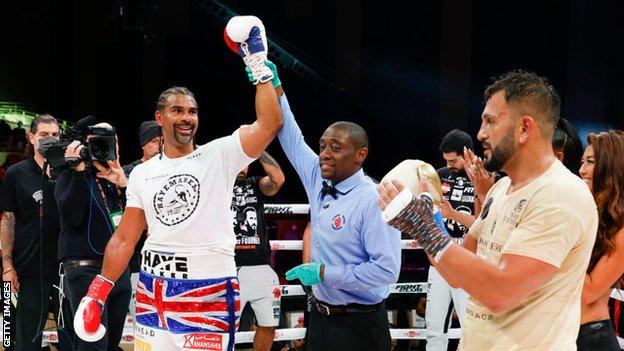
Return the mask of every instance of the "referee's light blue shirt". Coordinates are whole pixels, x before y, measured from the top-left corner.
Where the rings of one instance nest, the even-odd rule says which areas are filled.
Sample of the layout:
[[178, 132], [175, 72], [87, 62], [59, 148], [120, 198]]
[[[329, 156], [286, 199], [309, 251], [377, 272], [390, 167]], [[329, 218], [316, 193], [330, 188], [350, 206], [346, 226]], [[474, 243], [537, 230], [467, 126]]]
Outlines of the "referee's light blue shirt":
[[380, 210], [376, 204], [378, 196], [375, 182], [363, 173], [362, 169], [335, 186], [338, 191], [337, 200], [330, 195], [321, 198], [322, 181], [318, 155], [307, 145], [291, 111], [286, 96], [282, 95], [279, 99], [285, 123], [278, 135], [282, 148], [298, 174], [305, 188], [309, 201], [312, 227], [311, 238], [311, 261], [325, 264], [324, 281], [313, 286], [314, 296], [321, 301], [334, 305], [343, 305], [351, 303], [375, 304], [380, 302], [389, 295], [389, 285], [396, 282], [399, 276], [401, 260], [400, 232], [386, 224], [381, 218]]

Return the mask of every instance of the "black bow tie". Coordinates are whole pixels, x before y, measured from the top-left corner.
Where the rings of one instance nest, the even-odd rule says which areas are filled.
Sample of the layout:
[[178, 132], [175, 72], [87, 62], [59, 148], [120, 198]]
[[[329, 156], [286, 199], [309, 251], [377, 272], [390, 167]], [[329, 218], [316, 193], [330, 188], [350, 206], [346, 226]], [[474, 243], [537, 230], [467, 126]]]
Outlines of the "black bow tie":
[[323, 186], [321, 192], [322, 196], [322, 200], [326, 195], [329, 195], [333, 197], [335, 199], [337, 199], [338, 190], [332, 185], [330, 185], [325, 181], [323, 181], [322, 184]]

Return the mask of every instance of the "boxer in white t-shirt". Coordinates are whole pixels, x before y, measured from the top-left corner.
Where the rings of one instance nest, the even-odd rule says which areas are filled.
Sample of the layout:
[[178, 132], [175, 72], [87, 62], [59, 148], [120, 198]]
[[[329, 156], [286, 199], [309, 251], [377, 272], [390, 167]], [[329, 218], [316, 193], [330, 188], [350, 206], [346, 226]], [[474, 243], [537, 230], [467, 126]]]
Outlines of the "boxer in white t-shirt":
[[106, 249], [102, 271], [91, 284], [74, 317], [74, 326], [79, 337], [87, 341], [97, 340], [105, 335], [105, 328], [99, 323], [105, 301], [115, 281], [127, 265], [137, 241], [146, 225], [150, 234], [145, 243], [137, 292], [135, 339], [135, 350], [180, 350], [185, 349], [232, 350], [240, 312], [239, 289], [234, 258], [235, 237], [231, 222], [230, 204], [236, 175], [264, 151], [281, 127], [282, 119], [274, 88], [271, 82], [272, 73], [264, 64], [267, 50], [264, 28], [258, 18], [247, 16], [233, 18], [227, 26], [228, 33], [241, 48], [241, 55], [255, 77], [256, 93], [255, 103], [257, 119], [252, 125], [243, 125], [232, 134], [200, 146], [195, 145], [194, 136], [198, 126], [198, 106], [192, 93], [187, 88], [175, 87], [166, 90], [159, 97], [155, 118], [163, 133], [163, 144], [159, 155], [136, 167], [132, 172], [127, 191], [127, 206], [120, 223]]

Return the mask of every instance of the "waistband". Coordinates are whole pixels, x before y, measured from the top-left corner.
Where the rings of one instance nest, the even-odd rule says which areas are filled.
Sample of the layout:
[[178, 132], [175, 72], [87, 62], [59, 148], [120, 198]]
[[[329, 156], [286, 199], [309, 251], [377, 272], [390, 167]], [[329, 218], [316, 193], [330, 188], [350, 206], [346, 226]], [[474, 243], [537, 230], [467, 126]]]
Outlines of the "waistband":
[[379, 311], [385, 308], [385, 300], [379, 303], [371, 305], [358, 304], [354, 303], [349, 304], [345, 305], [331, 305], [319, 300], [313, 297], [311, 302], [318, 312], [327, 315], [351, 314], [360, 313], [370, 313]]
[[62, 270], [66, 272], [73, 269], [82, 267], [101, 268], [103, 264], [103, 260], [89, 259], [73, 259], [71, 260], [67, 260], [61, 263]]
[[182, 279], [207, 279], [221, 277], [229, 277], [236, 276], [236, 269], [234, 257], [222, 254], [194, 255], [189, 255], [156, 251], [144, 249], [142, 253], [141, 262], [141, 271], [151, 275], [158, 276], [165, 278]]
[[611, 320], [601, 320], [599, 321], [594, 321], [582, 324], [580, 328], [579, 334], [586, 333], [594, 332], [602, 330], [609, 328], [612, 332], [613, 330], [613, 325]]

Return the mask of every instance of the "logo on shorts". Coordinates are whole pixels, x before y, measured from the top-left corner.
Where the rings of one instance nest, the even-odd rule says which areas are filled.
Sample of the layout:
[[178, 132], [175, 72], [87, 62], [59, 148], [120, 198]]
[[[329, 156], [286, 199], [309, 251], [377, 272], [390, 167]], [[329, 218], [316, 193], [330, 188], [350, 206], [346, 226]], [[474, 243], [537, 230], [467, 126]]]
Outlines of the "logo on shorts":
[[345, 220], [344, 216], [341, 214], [337, 214], [339, 215], [335, 215], [332, 221], [332, 227], [334, 230], [338, 230], [342, 228], [344, 224]]
[[212, 351], [222, 351], [223, 336], [218, 334], [190, 334], [184, 336], [185, 339], [183, 347], [191, 349], [196, 349]]
[[190, 217], [197, 207], [199, 201], [200, 191], [200, 185], [198, 179], [189, 174], [182, 174], [172, 176], [168, 179], [160, 191], [154, 195], [153, 204], [158, 220], [165, 225], [170, 226], [180, 223]]

